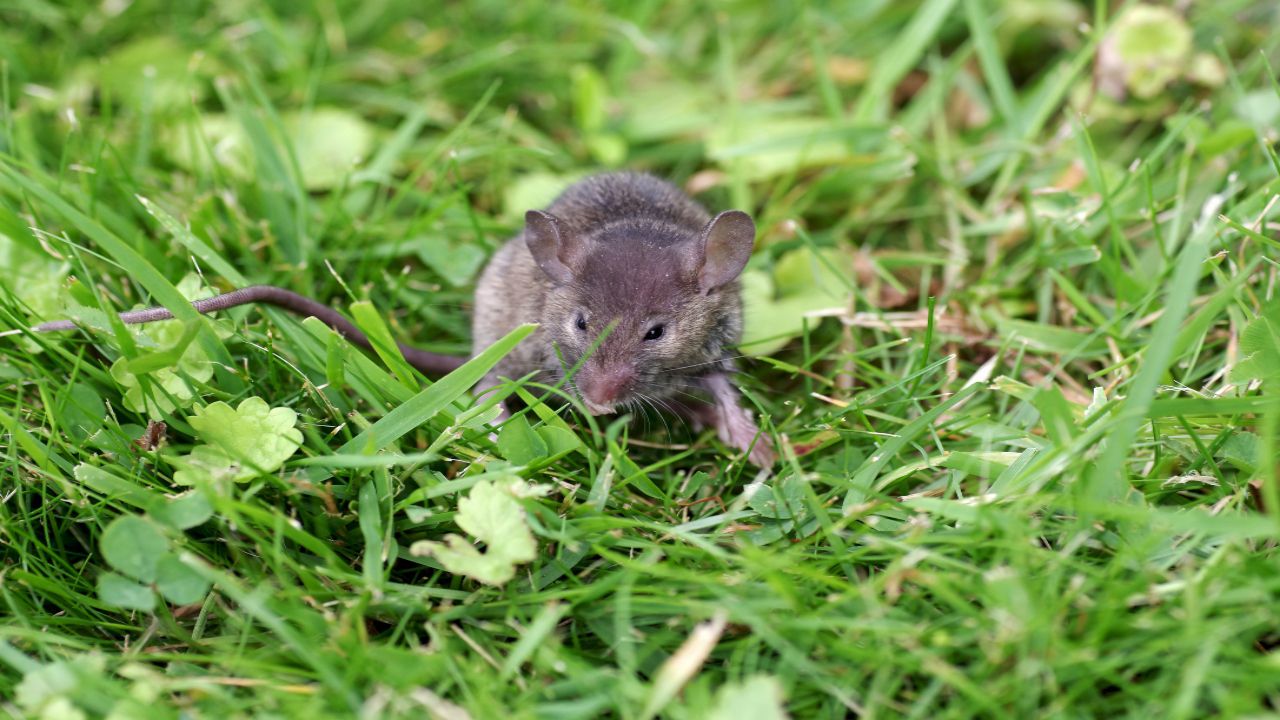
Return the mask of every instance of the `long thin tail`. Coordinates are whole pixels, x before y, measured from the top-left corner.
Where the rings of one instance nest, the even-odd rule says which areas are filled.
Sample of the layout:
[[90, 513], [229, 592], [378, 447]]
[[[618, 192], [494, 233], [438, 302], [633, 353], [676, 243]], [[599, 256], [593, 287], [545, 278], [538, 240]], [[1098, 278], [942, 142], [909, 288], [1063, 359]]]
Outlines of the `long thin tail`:
[[[252, 303], [264, 303], [282, 308], [303, 317], [315, 317], [360, 347], [372, 349], [371, 343], [365, 334], [338, 312], [309, 298], [285, 289], [268, 285], [255, 285], [191, 302], [192, 308], [203, 314]], [[424, 373], [441, 374], [454, 370], [466, 361], [466, 357], [437, 354], [396, 342], [407, 363]], [[172, 319], [172, 313], [163, 306], [120, 313], [119, 319], [126, 324], [139, 324]], [[72, 330], [77, 326], [67, 319], [43, 323], [31, 329], [35, 332], [50, 332]], [[15, 334], [22, 331], [10, 331], [2, 334]]]

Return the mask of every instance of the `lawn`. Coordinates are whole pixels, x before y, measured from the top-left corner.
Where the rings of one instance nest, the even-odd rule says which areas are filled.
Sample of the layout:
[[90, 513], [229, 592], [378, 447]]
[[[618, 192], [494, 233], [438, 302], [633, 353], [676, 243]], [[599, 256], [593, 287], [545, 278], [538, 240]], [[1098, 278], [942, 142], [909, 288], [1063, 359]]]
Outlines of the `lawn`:
[[[1279, 6], [1263, 0], [1152, 5], [1061, 0], [866, 0], [805, 6], [789, 3], [419, 3], [397, 0], [299, 2], [0, 1], [0, 331], [0, 396], [0, 709], [14, 717], [721, 718], [1274, 717], [1280, 710], [1280, 345]], [[490, 254], [574, 179], [605, 168], [643, 169], [676, 182], [710, 209], [751, 212], [760, 232], [742, 283], [748, 316], [737, 381], [782, 455], [763, 473], [714, 436], [665, 414], [599, 419], [531, 400], [496, 436], [493, 402], [474, 402], [467, 389], [518, 340], [515, 334], [447, 377], [425, 377], [406, 366], [390, 339], [465, 355], [476, 276]], [[256, 283], [275, 284], [333, 304], [379, 342], [379, 352], [358, 350], [316, 321], [257, 306], [200, 317], [184, 301]], [[125, 328], [113, 313], [159, 303], [179, 311], [177, 321]], [[81, 329], [40, 336], [20, 329], [64, 317]]]

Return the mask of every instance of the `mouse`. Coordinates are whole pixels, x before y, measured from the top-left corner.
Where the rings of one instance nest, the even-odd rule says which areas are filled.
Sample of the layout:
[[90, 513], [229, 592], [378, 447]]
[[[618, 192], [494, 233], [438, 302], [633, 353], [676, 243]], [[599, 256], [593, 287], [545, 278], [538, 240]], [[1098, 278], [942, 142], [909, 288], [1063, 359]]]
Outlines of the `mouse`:
[[726, 445], [745, 452], [753, 465], [769, 467], [776, 459], [770, 439], [761, 432], [730, 379], [735, 370], [730, 350], [741, 338], [743, 313], [739, 279], [754, 249], [756, 230], [751, 216], [737, 209], [712, 215], [675, 185], [649, 174], [623, 171], [590, 175], [567, 188], [544, 210], [527, 211], [523, 231], [506, 242], [489, 261], [478, 281], [473, 314], [473, 352], [479, 352], [522, 323], [538, 323], [538, 329], [499, 363], [476, 388], [481, 395], [507, 379], [535, 373], [535, 381], [552, 385], [565, 378], [567, 368], [579, 367], [566, 385], [592, 415], [606, 415], [647, 404], [680, 413], [697, 428], [711, 426]]
[[[564, 384], [590, 414], [599, 416], [649, 406], [680, 414], [697, 430], [711, 426], [725, 445], [745, 453], [752, 465], [771, 467], [777, 457], [769, 436], [761, 431], [731, 379], [736, 370], [731, 350], [741, 338], [743, 313], [739, 279], [752, 253], [757, 232], [751, 216], [737, 209], [713, 215], [672, 183], [647, 173], [619, 171], [591, 175], [569, 186], [543, 210], [528, 210], [523, 229], [495, 252], [481, 273], [475, 292], [472, 326], [474, 356], [521, 324], [536, 323], [539, 327], [497, 364], [473, 390], [478, 397], [495, 390], [507, 380], [531, 375], [538, 385]], [[208, 313], [254, 303], [273, 305], [305, 317], [315, 317], [360, 347], [373, 349], [365, 334], [333, 308], [291, 291], [271, 285], [254, 285], [191, 302], [197, 312]], [[407, 363], [426, 374], [444, 374], [460, 366], [468, 358], [430, 352], [397, 342]], [[118, 314], [126, 325], [173, 319], [168, 308], [152, 307]], [[33, 333], [75, 330], [74, 321], [57, 320], [31, 327]], [[504, 405], [498, 424], [510, 414]]]

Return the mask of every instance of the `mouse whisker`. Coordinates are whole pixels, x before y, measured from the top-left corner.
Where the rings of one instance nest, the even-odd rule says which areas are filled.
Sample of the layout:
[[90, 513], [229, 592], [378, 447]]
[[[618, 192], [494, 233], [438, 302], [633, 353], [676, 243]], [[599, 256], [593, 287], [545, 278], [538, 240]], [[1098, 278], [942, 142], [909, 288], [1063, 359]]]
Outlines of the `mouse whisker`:
[[[673, 416], [684, 426], [686, 430], [689, 430], [688, 422], [682, 413], [678, 412], [668, 401], [660, 397], [655, 397], [651, 400], [659, 405], [665, 412], [664, 416], [669, 415]], [[674, 438], [672, 438], [670, 425], [668, 427], [668, 436], [674, 443]]]
[[658, 418], [662, 422], [666, 432], [668, 442], [673, 442], [673, 437], [671, 428], [666, 419], [666, 415], [659, 406], [657, 399], [643, 393], [637, 392], [636, 397], [653, 409]]
[[729, 356], [717, 358], [713, 360], [681, 366], [666, 369], [666, 372], [672, 372], [711, 365], [733, 360], [752, 357], [744, 354]]

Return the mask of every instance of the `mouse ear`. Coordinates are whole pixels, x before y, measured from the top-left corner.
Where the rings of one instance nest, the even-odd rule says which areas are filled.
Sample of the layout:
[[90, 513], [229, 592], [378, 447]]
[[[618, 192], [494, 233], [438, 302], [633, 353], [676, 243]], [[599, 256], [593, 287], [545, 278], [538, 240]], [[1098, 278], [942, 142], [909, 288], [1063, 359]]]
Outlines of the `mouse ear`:
[[733, 281], [741, 274], [752, 252], [755, 236], [755, 225], [750, 216], [742, 211], [723, 211], [711, 221], [704, 231], [703, 240], [704, 257], [698, 278], [700, 292], [704, 294]]
[[572, 280], [573, 274], [562, 258], [567, 257], [565, 239], [561, 232], [560, 221], [552, 215], [541, 211], [531, 210], [526, 213], [525, 241], [537, 265], [550, 279], [559, 284], [566, 284]]

